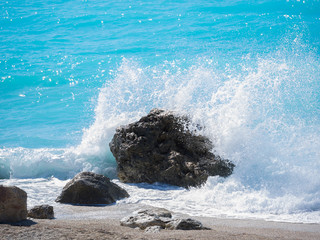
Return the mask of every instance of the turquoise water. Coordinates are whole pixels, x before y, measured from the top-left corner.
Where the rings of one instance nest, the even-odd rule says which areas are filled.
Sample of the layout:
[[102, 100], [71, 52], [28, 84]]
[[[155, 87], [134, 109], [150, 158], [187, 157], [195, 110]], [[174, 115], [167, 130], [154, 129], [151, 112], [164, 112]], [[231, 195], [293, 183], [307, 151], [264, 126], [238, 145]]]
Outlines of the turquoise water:
[[[215, 141], [215, 151], [236, 163], [237, 167], [233, 176], [226, 180], [212, 178], [204, 188], [192, 191], [163, 203], [174, 208], [179, 206], [181, 211], [190, 211], [191, 206], [180, 207], [179, 202], [184, 201], [189, 203], [201, 192], [196, 213], [204, 209], [214, 215], [221, 215], [221, 209], [233, 216], [252, 214], [264, 218], [273, 214], [294, 221], [320, 222], [320, 182], [319, 178], [320, 164], [320, 0], [236, 1], [18, 1], [0, 1], [0, 177], [18, 179], [52, 177], [66, 179], [83, 170], [89, 170], [115, 177], [115, 163], [108, 146], [116, 127], [138, 119], [156, 106], [188, 114], [193, 120], [207, 126], [203, 133]], [[219, 202], [215, 195], [225, 196]]]

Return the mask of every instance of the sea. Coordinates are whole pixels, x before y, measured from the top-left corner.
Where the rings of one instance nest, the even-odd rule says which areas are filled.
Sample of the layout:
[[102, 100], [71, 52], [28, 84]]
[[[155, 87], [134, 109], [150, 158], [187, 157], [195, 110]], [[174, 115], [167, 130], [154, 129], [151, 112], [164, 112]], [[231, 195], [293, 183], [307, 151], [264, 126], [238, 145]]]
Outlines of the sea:
[[[183, 0], [107, 0], [30, 0], [0, 0], [0, 184], [19, 186], [28, 193], [28, 207], [44, 203], [61, 206], [54, 201], [68, 180], [81, 171], [92, 171], [107, 176], [127, 190], [132, 197], [116, 202], [118, 204], [138, 203], [167, 208], [173, 211], [192, 215], [223, 218], [258, 219], [292, 222], [320, 223], [320, 0]], [[193, 122], [204, 126], [201, 133], [211, 139], [214, 144], [213, 152], [237, 165], [229, 178], [211, 177], [202, 187], [186, 189], [159, 183], [151, 184], [124, 184], [117, 180], [116, 162], [108, 147], [117, 127], [139, 120], [153, 108], [161, 108], [188, 115]], [[66, 217], [58, 213], [57, 218]]]

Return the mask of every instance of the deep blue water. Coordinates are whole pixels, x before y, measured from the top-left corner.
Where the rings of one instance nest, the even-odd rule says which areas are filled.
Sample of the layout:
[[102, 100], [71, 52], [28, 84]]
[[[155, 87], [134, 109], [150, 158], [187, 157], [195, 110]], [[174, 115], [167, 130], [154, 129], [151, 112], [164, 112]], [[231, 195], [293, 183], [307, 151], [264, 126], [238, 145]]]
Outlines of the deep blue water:
[[[207, 126], [205, 134], [215, 142], [217, 152], [238, 164], [234, 175], [225, 186], [235, 184], [245, 207], [253, 204], [245, 189], [251, 189], [260, 199], [257, 209], [243, 207], [244, 212], [291, 214], [317, 212], [308, 219], [315, 222], [319, 221], [320, 167], [320, 0], [214, 1], [61, 1], [23, 1], [7, 0], [0, 3], [0, 177], [33, 178], [54, 176], [62, 179], [72, 177], [74, 173], [84, 170], [91, 170], [115, 177], [115, 162], [107, 147], [116, 127], [138, 119], [154, 107], [161, 107], [189, 114], [196, 121]], [[218, 182], [205, 190], [210, 195], [202, 202], [207, 202], [211, 195], [220, 191], [227, 196], [223, 201], [231, 204], [234, 197], [228, 194], [231, 189], [217, 190]], [[279, 200], [282, 196], [295, 200], [286, 204]]]

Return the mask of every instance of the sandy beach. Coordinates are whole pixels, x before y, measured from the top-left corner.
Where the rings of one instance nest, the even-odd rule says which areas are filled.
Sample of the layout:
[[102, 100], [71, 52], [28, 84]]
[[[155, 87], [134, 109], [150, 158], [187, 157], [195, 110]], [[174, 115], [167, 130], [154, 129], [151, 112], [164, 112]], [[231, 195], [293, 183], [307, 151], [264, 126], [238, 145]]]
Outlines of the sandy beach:
[[[24, 222], [16, 224], [0, 224], [1, 240], [22, 239], [122, 239], [218, 239], [320, 239], [320, 224], [314, 224], [286, 223], [278, 222], [271, 222], [260, 220], [251, 220], [223, 219], [203, 217], [191, 217], [202, 222], [204, 226], [212, 228], [209, 230], [194, 231], [171, 230], [163, 230], [158, 233], [146, 233], [141, 230], [120, 226], [119, 220], [133, 211], [147, 206], [137, 204], [124, 204], [122, 205], [117, 205], [97, 207], [90, 207], [66, 205], [63, 208], [71, 214], [66, 218], [62, 219], [57, 218], [52, 220], [30, 219]], [[98, 219], [94, 219], [94, 213], [102, 210], [106, 213], [102, 219], [100, 215]], [[189, 217], [186, 215], [174, 214], [175, 217]]]

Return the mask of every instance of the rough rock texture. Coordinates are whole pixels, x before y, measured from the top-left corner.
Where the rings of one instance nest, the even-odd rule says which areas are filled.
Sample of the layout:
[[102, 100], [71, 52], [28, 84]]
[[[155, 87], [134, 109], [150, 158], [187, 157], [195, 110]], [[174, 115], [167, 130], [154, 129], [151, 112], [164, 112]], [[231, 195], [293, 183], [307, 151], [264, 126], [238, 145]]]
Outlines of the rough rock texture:
[[75, 204], [109, 204], [113, 203], [117, 200], [127, 197], [129, 197], [129, 195], [126, 191], [110, 181], [110, 179], [102, 175], [97, 174], [90, 172], [83, 172], [76, 175], [71, 181], [67, 183], [59, 197], [56, 200], [56, 202]]
[[17, 187], [13, 186], [6, 186], [0, 185], [0, 222], [18, 222], [26, 219], [27, 217], [27, 193], [21, 189]]
[[133, 213], [133, 215], [124, 218], [120, 220], [120, 224], [123, 226], [128, 226], [126, 227], [145, 229], [152, 226], [159, 226], [163, 229], [164, 229], [167, 223], [171, 221], [172, 214], [171, 216], [171, 214], [168, 210], [160, 208], [156, 208], [154, 209], [139, 210], [139, 211]]
[[28, 211], [28, 217], [38, 219], [53, 219], [54, 217], [54, 215], [53, 206], [45, 205], [39, 205], [34, 207]]
[[161, 228], [160, 226], [150, 226], [149, 228], [148, 226], [145, 230], [145, 233], [156, 233], [160, 232]]
[[120, 220], [120, 225], [129, 227], [134, 228], [139, 228], [149, 233], [156, 232], [160, 231], [160, 229], [178, 230], [204, 230], [209, 229], [202, 226], [201, 222], [191, 219], [173, 219], [171, 214], [168, 210], [161, 208], [155, 208], [151, 209], [140, 210], [135, 212], [131, 215]]
[[213, 146], [210, 140], [204, 136], [196, 135], [196, 130], [190, 130], [191, 124], [187, 117], [183, 116], [179, 116], [171, 112], [158, 109], [153, 109], [147, 116], [143, 117], [137, 122], [118, 128], [110, 144], [110, 149], [116, 159], [118, 166], [118, 177], [123, 182], [146, 182], [148, 183], [161, 182], [188, 188], [190, 186], [199, 186], [205, 182], [209, 176], [219, 175], [225, 177], [231, 174], [234, 168], [234, 164], [211, 153]]
[[202, 223], [196, 220], [188, 218], [189, 219], [177, 219], [172, 221], [168, 223], [166, 227], [169, 229], [180, 230], [200, 230], [207, 229], [202, 226]]

